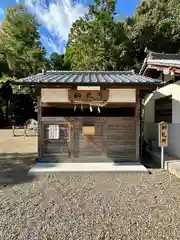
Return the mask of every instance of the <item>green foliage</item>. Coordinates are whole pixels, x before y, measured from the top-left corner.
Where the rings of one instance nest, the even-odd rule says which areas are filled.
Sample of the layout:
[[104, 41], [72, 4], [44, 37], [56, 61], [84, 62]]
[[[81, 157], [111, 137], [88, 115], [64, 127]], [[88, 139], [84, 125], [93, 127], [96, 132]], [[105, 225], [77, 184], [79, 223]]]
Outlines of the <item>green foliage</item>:
[[2, 27], [0, 39], [0, 52], [4, 59], [7, 63], [10, 70], [15, 76], [20, 77], [26, 76], [33, 73], [37, 73], [44, 65], [44, 60], [45, 50], [41, 46], [40, 42], [40, 38], [37, 24], [34, 17], [28, 13], [25, 7], [19, 5], [12, 8], [8, 8], [6, 12], [6, 17], [2, 24]]
[[4, 56], [1, 54], [0, 55], [0, 76], [1, 78], [4, 74], [9, 75], [11, 74], [6, 60]]
[[10, 77], [5, 75], [1, 77], [0, 80], [0, 84], [10, 82], [8, 83], [12, 83], [17, 79], [14, 77]]
[[[116, 21], [114, 17], [116, 15], [115, 8], [115, 0], [94, 0], [94, 4], [90, 5], [88, 14], [74, 23], [70, 32], [65, 55], [61, 55], [57, 53], [52, 53], [49, 58], [45, 58], [45, 49], [41, 46], [38, 25], [34, 17], [30, 14], [24, 6], [19, 5], [7, 9], [6, 13], [6, 17], [2, 24], [0, 39], [0, 84], [10, 84], [16, 79], [36, 73], [44, 69], [50, 70], [125, 70], [134, 68], [138, 70], [147, 54], [143, 52], [146, 47], [153, 51], [169, 53], [180, 53], [180, 0], [145, 0], [140, 3], [133, 16], [123, 21]], [[13, 86], [13, 93], [18, 94], [28, 94], [35, 103], [36, 99], [35, 89], [26, 87]], [[5, 105], [7, 118], [8, 120], [8, 103], [6, 100]]]
[[153, 51], [171, 53], [175, 53], [179, 52], [180, 48], [180, 0], [152, 0], [150, 1], [144, 1], [138, 6], [134, 15], [131, 19], [131, 22], [128, 27], [128, 35], [133, 44], [134, 57], [138, 62], [142, 62], [145, 56], [144, 50], [145, 46]]
[[96, 0], [93, 5], [90, 5], [88, 14], [74, 23], [69, 35], [69, 40], [65, 57], [71, 61], [71, 66], [73, 70], [123, 70], [133, 68], [142, 63], [146, 55], [144, 52], [145, 47], [153, 51], [171, 53], [178, 53], [180, 49], [180, 0], [158, 0], [142, 1], [140, 5], [137, 8], [134, 15], [124, 21], [115, 21], [113, 17], [115, 14], [115, 1]]
[[69, 70], [70, 68], [67, 61], [65, 60], [65, 56], [63, 55], [61, 55], [55, 52], [51, 53], [51, 54], [49, 58], [50, 68], [54, 70]]
[[86, 17], [78, 20], [74, 23], [69, 35], [69, 39], [68, 46], [66, 50], [67, 59], [71, 59], [71, 66], [73, 70], [115, 70], [124, 69], [124, 68], [131, 57], [131, 51], [128, 50], [130, 43], [126, 34], [126, 22], [115, 22], [113, 15], [115, 14], [115, 1], [111, 0], [102, 1], [98, 0], [94, 4], [89, 6], [89, 12]]
[[[146, 47], [153, 51], [172, 53], [179, 52], [180, 46], [180, 0], [156, 0], [142, 1], [136, 10], [134, 15], [124, 21], [115, 21], [115, 0], [95, 0], [93, 4], [89, 6], [89, 11], [84, 18], [77, 20], [73, 25], [71, 29], [65, 55], [61, 55], [57, 53], [52, 53], [49, 58], [45, 58], [45, 50], [41, 46], [38, 25], [34, 17], [30, 14], [24, 6], [18, 5], [16, 7], [8, 8], [6, 12], [6, 17], [2, 24], [2, 29], [0, 37], [0, 76], [4, 75], [22, 77], [41, 71], [43, 67], [48, 70], [118, 70], [124, 70], [133, 68], [144, 60], [145, 56], [144, 50]], [[29, 92], [33, 95], [32, 88]]]

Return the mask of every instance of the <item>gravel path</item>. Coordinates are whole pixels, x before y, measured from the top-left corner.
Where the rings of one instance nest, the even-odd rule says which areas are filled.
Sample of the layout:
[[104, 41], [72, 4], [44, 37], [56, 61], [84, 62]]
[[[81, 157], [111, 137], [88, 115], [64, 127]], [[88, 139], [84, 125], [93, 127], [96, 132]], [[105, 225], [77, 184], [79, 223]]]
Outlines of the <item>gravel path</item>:
[[180, 180], [164, 171], [158, 170], [152, 170], [152, 174], [144, 173], [85, 173], [81, 174], [75, 173], [54, 174], [42, 175], [37, 177], [28, 182], [8, 185], [0, 190], [0, 239], [7, 240], [11, 239], [40, 240], [52, 239], [56, 240], [60, 239], [69, 240], [73, 239], [78, 240], [108, 240], [112, 239], [116, 240], [120, 239], [129, 240], [143, 240], [180, 239]]

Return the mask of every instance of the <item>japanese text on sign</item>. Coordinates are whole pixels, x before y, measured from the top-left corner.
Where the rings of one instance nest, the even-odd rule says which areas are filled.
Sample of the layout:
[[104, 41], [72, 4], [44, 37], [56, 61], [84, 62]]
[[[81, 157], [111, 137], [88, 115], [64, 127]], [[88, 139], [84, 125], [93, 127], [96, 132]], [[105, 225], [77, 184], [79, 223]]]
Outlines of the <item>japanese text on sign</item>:
[[160, 122], [162, 123], [159, 123], [159, 146], [162, 147], [167, 147], [168, 145], [168, 123], [164, 122]]
[[49, 125], [49, 139], [59, 139], [59, 125]]
[[103, 91], [84, 91], [72, 90], [74, 91], [69, 91], [69, 100], [72, 101], [90, 101], [88, 102], [93, 101], [107, 101], [109, 96], [109, 92], [105, 90]]
[[79, 100], [83, 98], [86, 98], [88, 100], [102, 100], [102, 93], [100, 92], [96, 92], [96, 94], [94, 94], [90, 92], [84, 93], [86, 92], [81, 93], [79, 92], [75, 92], [74, 94], [74, 98], [75, 100]]

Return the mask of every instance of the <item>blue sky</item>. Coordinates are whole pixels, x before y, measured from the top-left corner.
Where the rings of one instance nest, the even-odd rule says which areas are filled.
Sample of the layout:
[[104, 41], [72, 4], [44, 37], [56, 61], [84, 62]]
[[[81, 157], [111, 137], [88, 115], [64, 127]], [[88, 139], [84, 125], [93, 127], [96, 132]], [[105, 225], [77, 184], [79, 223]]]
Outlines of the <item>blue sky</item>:
[[[3, 20], [5, 16], [6, 7], [10, 7], [16, 5], [17, 3], [21, 3], [25, 4], [28, 8], [30, 12], [34, 13], [40, 22], [41, 24], [40, 30], [41, 40], [43, 45], [46, 49], [48, 53], [55, 51], [61, 53], [63, 53], [68, 37], [69, 31], [72, 25], [78, 18], [83, 16], [87, 11], [89, 3], [90, 5], [94, 0], [0, 0], [0, 25]], [[140, 0], [117, 0], [116, 8], [119, 15], [123, 17], [131, 16], [135, 10], [138, 3], [139, 5]]]

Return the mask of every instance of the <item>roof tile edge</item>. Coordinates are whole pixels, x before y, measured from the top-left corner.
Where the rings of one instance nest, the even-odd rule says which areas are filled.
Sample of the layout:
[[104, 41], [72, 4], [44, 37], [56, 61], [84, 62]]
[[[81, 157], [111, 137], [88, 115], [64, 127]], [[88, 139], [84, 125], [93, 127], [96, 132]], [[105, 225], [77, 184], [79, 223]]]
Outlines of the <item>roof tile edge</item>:
[[119, 74], [117, 73], [124, 74], [134, 74], [135, 72], [134, 70], [124, 71], [89, 71], [91, 70], [83, 71], [62, 71], [48, 70], [50, 71], [46, 71], [46, 73], [59, 73], [64, 74], [71, 73], [69, 74], [76, 73], [83, 73], [81, 74], [86, 73], [91, 73], [89, 74], [93, 73], [97, 73], [101, 74], [101, 73], [103, 74], [110, 73], [108, 74], [112, 73], [112, 74], [116, 73]]

